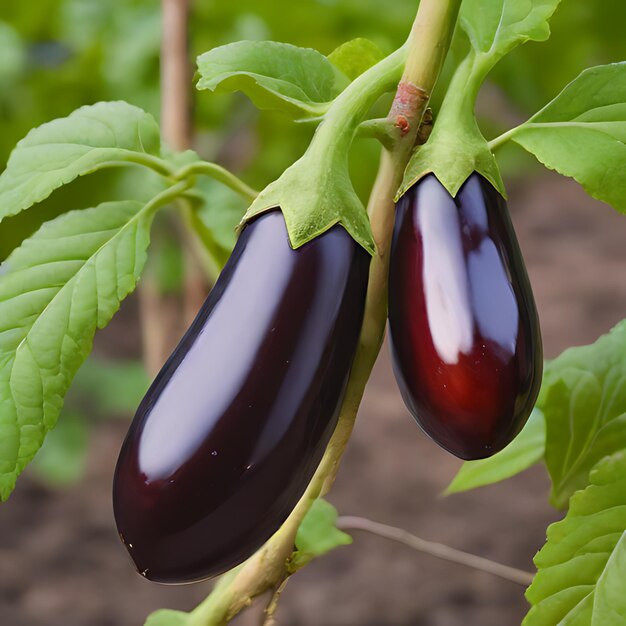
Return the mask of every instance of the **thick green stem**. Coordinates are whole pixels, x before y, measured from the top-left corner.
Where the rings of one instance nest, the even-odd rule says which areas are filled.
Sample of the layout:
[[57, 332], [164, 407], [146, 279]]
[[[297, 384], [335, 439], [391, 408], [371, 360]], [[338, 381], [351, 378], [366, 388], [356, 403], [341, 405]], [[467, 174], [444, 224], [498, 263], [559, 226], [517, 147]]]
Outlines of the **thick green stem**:
[[435, 141], [438, 127], [447, 130], [452, 122], [460, 134], [461, 132], [467, 135], [481, 135], [475, 116], [475, 106], [481, 82], [474, 78], [476, 71], [475, 56], [471, 53], [457, 68], [450, 82], [447, 93], [452, 96], [445, 98], [437, 117], [437, 122], [434, 127], [433, 133]]
[[[391, 151], [384, 150], [379, 173], [368, 206], [377, 252], [371, 266], [364, 321], [338, 424], [320, 465], [304, 495], [284, 525], [256, 554], [233, 573], [227, 574], [214, 591], [191, 615], [189, 626], [219, 626], [227, 623], [256, 597], [270, 589], [276, 589], [290, 573], [289, 560], [293, 552], [296, 534], [301, 522], [315, 500], [327, 493], [334, 481], [343, 454], [352, 431], [364, 390], [382, 343], [386, 321], [389, 253], [394, 217], [394, 197], [417, 137], [419, 122], [403, 128], [403, 135]], [[421, 120], [444, 61], [456, 20], [461, 0], [422, 0], [408, 47], [409, 62], [398, 95], [407, 83], [417, 86], [420, 95], [405, 102], [403, 106], [410, 119]], [[408, 50], [403, 48], [358, 79], [338, 98], [327, 115], [327, 119], [318, 130], [319, 145], [330, 145], [353, 140], [359, 124], [381, 92], [379, 88], [372, 89], [372, 77], [377, 78], [376, 87], [388, 80], [399, 79], [398, 65]], [[398, 106], [394, 106], [389, 118], [395, 120]]]
[[311, 151], [322, 150], [325, 159], [334, 154], [347, 155], [349, 148], [353, 141], [359, 126], [375, 102], [382, 94], [392, 90], [400, 78], [407, 54], [407, 44], [365, 72], [349, 85], [335, 100], [318, 129], [309, 149]]

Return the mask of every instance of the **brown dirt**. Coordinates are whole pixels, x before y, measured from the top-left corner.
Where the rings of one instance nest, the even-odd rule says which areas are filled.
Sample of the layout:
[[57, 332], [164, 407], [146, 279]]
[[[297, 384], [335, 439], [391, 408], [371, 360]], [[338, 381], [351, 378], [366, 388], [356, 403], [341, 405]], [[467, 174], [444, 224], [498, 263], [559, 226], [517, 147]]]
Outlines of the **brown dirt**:
[[[140, 626], [148, 612], [161, 607], [190, 609], [206, 595], [210, 584], [168, 588], [148, 583], [135, 574], [115, 534], [110, 502], [110, 482], [115, 459], [126, 425], [113, 421], [100, 424], [92, 441], [88, 473], [81, 485], [59, 492], [42, 486], [26, 474], [9, 502], [0, 508], [0, 625], [5, 626]], [[331, 499], [343, 514], [361, 515], [408, 529], [412, 533], [530, 571], [534, 552], [543, 544], [546, 525], [560, 516], [547, 505], [548, 481], [539, 467], [503, 484], [444, 499], [439, 496], [460, 463], [427, 440], [409, 417], [399, 397], [385, 349], [369, 386], [359, 421]], [[280, 626], [516, 626], [527, 611], [522, 588], [491, 576], [419, 554], [376, 537], [355, 533], [355, 545], [338, 550], [308, 567], [290, 581], [277, 614]], [[623, 279], [626, 262], [626, 220], [607, 207], [589, 200], [576, 186], [549, 175], [524, 187], [511, 186], [511, 207], [539, 305], [547, 356], [554, 356], [567, 346], [591, 342], [626, 315], [626, 290]], [[106, 352], [126, 353], [135, 335], [131, 305], [105, 335]], [[258, 611], [253, 610], [236, 620], [239, 626], [258, 624]]]

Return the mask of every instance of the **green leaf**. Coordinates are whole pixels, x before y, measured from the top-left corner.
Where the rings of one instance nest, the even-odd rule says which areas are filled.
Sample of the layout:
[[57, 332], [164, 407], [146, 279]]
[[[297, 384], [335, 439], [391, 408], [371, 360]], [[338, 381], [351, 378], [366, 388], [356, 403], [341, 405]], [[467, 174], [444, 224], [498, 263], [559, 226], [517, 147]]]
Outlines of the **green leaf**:
[[385, 55], [376, 44], [365, 38], [357, 38], [343, 44], [334, 50], [328, 57], [329, 61], [351, 80], [354, 80], [368, 69], [383, 59]]
[[19, 142], [11, 154], [7, 167], [0, 177], [0, 219], [13, 215], [45, 199], [56, 189], [80, 176], [94, 172], [102, 168], [132, 163], [158, 162], [156, 157], [160, 152], [160, 133], [154, 118], [140, 109], [123, 102], [102, 102], [94, 105], [83, 107], [73, 112], [70, 116], [47, 123], [33, 130]]
[[588, 488], [573, 495], [568, 513], [565, 519], [549, 527], [546, 544], [534, 559], [539, 571], [526, 594], [532, 608], [523, 622], [523, 626], [615, 626], [626, 623], [626, 606], [623, 590], [626, 562], [626, 454], [622, 452], [603, 460], [591, 471]]
[[576, 180], [594, 197], [610, 204], [622, 212], [626, 212], [626, 116], [626, 62], [595, 67], [584, 71], [551, 102], [527, 122], [511, 132], [511, 138], [534, 155], [544, 165]]
[[492, 457], [482, 460], [465, 462], [445, 492], [446, 495], [457, 493], [500, 482], [525, 470], [539, 462], [544, 457], [545, 443], [545, 418], [539, 409], [535, 409], [531, 415], [525, 427], [512, 443], [503, 450]]
[[567, 350], [551, 363], [548, 376], [544, 380], [543, 398], [541, 407], [546, 419], [546, 463], [553, 483], [552, 500], [557, 507], [564, 507], [572, 493], [586, 486], [590, 469], [603, 458], [626, 448], [626, 322], [621, 322], [609, 334], [602, 337], [594, 344]]
[[197, 60], [200, 77], [197, 87], [217, 92], [243, 91], [260, 109], [278, 109], [297, 117], [319, 116], [327, 110], [328, 104], [348, 82], [327, 58], [316, 50], [294, 46], [289, 44], [267, 41], [261, 42], [243, 41], [215, 48], [201, 55]]
[[338, 547], [351, 544], [353, 539], [347, 534], [337, 529], [335, 525], [338, 515], [337, 510], [329, 503], [322, 499], [317, 499], [301, 523], [296, 536], [296, 550], [291, 562], [291, 569], [294, 571], [304, 566], [313, 559], [329, 552]]
[[626, 530], [612, 553], [602, 574], [596, 586], [594, 601], [594, 607], [591, 626], [603, 626], [609, 624], [617, 626], [626, 626], [626, 597], [623, 586], [626, 579]]
[[460, 24], [468, 35], [472, 46], [479, 60], [487, 61], [490, 67], [519, 44], [529, 41], [546, 41], [550, 35], [548, 21], [558, 7], [560, 0], [465, 0], [462, 4], [460, 14]]
[[157, 203], [114, 202], [81, 211], [70, 212], [46, 224], [33, 236], [16, 249], [2, 266], [0, 287], [0, 499], [6, 499], [14, 486], [16, 478], [40, 447], [47, 432], [54, 427], [63, 403], [63, 398], [74, 376], [91, 349], [96, 328], [104, 328], [118, 308], [121, 302], [134, 288], [144, 265], [149, 241], [149, 228]]
[[83, 476], [85, 467], [88, 439], [88, 432], [84, 417], [79, 414], [63, 412], [56, 427], [47, 436], [44, 444], [35, 457], [31, 466], [41, 480], [53, 486], [63, 486], [70, 485], [78, 481]]

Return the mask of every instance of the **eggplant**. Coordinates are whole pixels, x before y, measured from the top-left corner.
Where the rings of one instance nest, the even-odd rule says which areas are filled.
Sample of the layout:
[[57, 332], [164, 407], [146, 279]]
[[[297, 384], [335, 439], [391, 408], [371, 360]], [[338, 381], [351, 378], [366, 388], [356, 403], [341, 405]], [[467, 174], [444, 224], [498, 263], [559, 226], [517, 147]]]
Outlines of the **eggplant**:
[[200, 580], [223, 573], [244, 561], [276, 532], [298, 502], [317, 467], [337, 422], [362, 323], [370, 262], [370, 255], [340, 226], [336, 226], [296, 250], [291, 248], [282, 211], [274, 210], [261, 215], [245, 227], [226, 266], [196, 318], [144, 397], [124, 442], [116, 468], [113, 489], [114, 512], [119, 533], [141, 575], [160, 583], [182, 583]]
[[389, 326], [394, 370], [405, 404], [422, 429], [438, 444], [456, 456], [468, 460], [488, 457], [507, 446], [523, 427], [536, 401], [542, 377], [542, 347], [538, 316], [529, 280], [505, 201], [492, 185], [475, 172], [468, 178], [454, 199], [434, 175], [428, 175], [416, 183], [397, 205], [390, 263], [389, 305]]

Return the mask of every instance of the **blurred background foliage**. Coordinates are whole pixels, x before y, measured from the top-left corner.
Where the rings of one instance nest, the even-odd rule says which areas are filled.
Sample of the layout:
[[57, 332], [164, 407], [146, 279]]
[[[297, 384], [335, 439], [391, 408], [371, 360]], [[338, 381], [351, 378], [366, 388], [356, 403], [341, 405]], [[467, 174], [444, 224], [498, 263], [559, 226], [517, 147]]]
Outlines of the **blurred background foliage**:
[[[38, 0], [34, 2], [0, 2], [0, 171], [17, 141], [32, 128], [95, 101], [123, 99], [159, 116], [160, 1], [156, 0]], [[377, 0], [302, 0], [293, 3], [274, 0], [194, 0], [191, 24], [191, 58], [216, 46], [243, 39], [254, 40], [270, 39], [315, 48], [326, 54], [350, 38], [368, 37], [386, 53], [400, 46], [407, 34], [417, 6], [416, 0], [397, 0], [383, 5]], [[479, 103], [479, 117], [489, 137], [522, 120], [545, 104], [585, 67], [626, 59], [623, 26], [626, 22], [626, 4], [623, 0], [563, 1], [552, 22], [552, 37], [548, 43], [523, 45], [505, 59], [493, 73]], [[306, 124], [292, 124], [283, 114], [257, 111], [242, 95], [195, 94], [196, 149], [202, 157], [222, 163], [260, 189], [303, 153], [313, 129]], [[92, 360], [81, 371], [56, 436], [50, 437], [36, 463], [51, 482], [68, 482], [81, 474], [87, 432], [78, 407], [92, 406], [92, 417], [132, 412], [148, 383], [138, 364], [109, 365]], [[107, 199], [141, 197], [154, 181], [137, 182], [137, 172], [107, 171], [76, 180], [34, 209], [7, 220], [0, 227], [0, 261], [41, 223], [67, 210], [87, 207]], [[234, 244], [231, 220], [244, 210], [243, 205], [224, 214], [220, 209], [239, 201], [217, 185], [207, 182], [199, 218], [218, 225], [225, 248]], [[365, 199], [377, 165], [378, 144], [370, 140], [359, 140], [351, 163], [355, 187]], [[503, 155], [504, 174], [510, 177], [532, 165], [532, 160], [513, 149]], [[167, 243], [160, 247], [155, 238], [166, 268], [179, 268], [175, 253]], [[173, 289], [171, 272], [162, 279], [164, 290]], [[107, 402], [112, 397], [120, 398], [121, 405], [112, 408]], [[383, 115], [388, 102], [380, 102], [378, 114]], [[91, 397], [91, 404], [80, 395]]]

